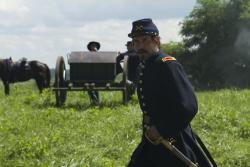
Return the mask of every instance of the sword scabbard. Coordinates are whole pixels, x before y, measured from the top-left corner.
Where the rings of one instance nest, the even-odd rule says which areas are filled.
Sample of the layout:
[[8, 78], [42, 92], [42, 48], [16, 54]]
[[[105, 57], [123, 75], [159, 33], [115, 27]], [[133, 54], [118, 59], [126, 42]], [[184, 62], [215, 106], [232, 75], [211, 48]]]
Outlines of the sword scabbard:
[[187, 157], [177, 148], [170, 142], [161, 137], [160, 139], [160, 143], [162, 144], [177, 157], [189, 167], [199, 167], [197, 163], [194, 163]]

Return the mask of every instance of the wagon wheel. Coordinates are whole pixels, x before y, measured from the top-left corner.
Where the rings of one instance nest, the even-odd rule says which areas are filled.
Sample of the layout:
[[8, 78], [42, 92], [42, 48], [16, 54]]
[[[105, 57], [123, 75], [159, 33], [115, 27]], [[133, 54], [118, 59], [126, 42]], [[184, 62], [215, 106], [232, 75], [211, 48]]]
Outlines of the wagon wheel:
[[128, 83], [128, 56], [126, 56], [124, 57], [123, 70], [123, 81], [124, 85], [123, 96], [123, 104], [127, 104], [129, 100]]
[[[55, 73], [55, 88], [62, 88], [66, 86], [66, 70], [64, 60], [62, 56], [59, 56], [57, 59]], [[55, 90], [56, 101], [56, 105], [59, 106], [63, 105], [66, 99], [67, 91], [65, 90]]]

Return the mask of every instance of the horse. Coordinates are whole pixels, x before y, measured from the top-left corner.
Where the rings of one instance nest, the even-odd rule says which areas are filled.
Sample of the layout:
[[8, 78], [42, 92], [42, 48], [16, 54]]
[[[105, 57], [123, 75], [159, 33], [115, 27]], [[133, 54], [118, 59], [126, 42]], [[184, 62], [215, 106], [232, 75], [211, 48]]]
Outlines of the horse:
[[36, 60], [29, 61], [28, 62], [26, 58], [23, 58], [15, 62], [13, 62], [11, 57], [7, 59], [0, 59], [0, 77], [2, 81], [3, 82], [5, 95], [9, 95], [10, 90], [9, 85], [11, 83], [27, 81], [31, 79], [35, 80], [40, 93], [42, 93], [42, 92], [44, 88], [48, 88], [50, 85], [50, 81], [51, 77], [50, 75], [50, 71], [47, 65], [46, 64]]

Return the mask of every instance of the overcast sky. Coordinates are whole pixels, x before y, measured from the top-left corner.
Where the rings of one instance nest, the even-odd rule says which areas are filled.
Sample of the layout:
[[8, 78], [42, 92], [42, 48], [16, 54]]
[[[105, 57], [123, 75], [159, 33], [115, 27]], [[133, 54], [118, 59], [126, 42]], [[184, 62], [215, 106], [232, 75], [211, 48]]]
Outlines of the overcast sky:
[[192, 11], [195, 4], [195, 0], [103, 0], [105, 1], [97, 0], [0, 0], [0, 58], [6, 58], [11, 56], [15, 60], [25, 57], [31, 60], [39, 60], [48, 64], [51, 69], [55, 67], [57, 56], [64, 56], [66, 60], [66, 54], [72, 51], [87, 51], [86, 45], [90, 41], [95, 40], [101, 42], [101, 47], [100, 51], [126, 51], [125, 45], [126, 41], [131, 40], [126, 36], [131, 30], [132, 21], [144, 18], [152, 18], [159, 29], [161, 38], [163, 43], [170, 41], [179, 41], [181, 38], [179, 34], [180, 27], [179, 22]]

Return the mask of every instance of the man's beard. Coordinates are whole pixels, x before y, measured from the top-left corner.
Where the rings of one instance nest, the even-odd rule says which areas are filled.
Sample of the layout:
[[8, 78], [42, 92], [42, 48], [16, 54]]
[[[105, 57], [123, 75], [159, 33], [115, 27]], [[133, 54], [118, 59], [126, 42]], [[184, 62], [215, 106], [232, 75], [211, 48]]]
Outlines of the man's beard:
[[149, 55], [148, 51], [144, 50], [145, 49], [140, 49], [135, 52], [138, 54], [139, 58], [141, 61], [146, 60], [149, 56]]

